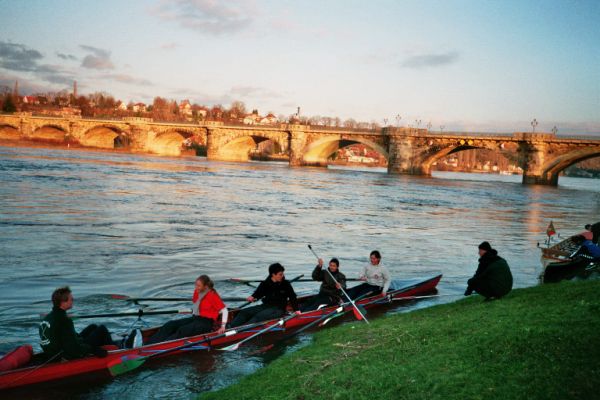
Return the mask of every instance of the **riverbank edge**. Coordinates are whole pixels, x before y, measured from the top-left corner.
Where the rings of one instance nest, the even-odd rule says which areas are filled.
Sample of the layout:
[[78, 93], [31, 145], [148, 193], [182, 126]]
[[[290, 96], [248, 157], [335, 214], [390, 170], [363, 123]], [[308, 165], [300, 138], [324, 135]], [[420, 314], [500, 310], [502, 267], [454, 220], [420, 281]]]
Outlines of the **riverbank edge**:
[[600, 279], [590, 281], [568, 282], [514, 290], [503, 299], [487, 302], [477, 295], [451, 303], [379, 318], [367, 325], [360, 321], [317, 332], [311, 345], [280, 358], [230, 387], [201, 395], [201, 399], [436, 399], [569, 399], [596, 398], [600, 384]]

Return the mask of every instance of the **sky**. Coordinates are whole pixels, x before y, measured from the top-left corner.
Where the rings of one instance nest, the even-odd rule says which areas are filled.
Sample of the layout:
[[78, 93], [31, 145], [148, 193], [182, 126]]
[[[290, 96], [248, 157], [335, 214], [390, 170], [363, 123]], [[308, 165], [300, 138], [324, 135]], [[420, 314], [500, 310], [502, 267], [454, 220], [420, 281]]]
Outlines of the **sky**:
[[362, 121], [426, 127], [429, 122], [432, 130], [499, 132], [531, 131], [534, 117], [539, 123], [535, 130], [550, 132], [555, 125], [561, 134], [600, 133], [600, 0], [529, 0], [419, 0], [319, 0], [288, 1], [232, 0], [228, 1], [206, 0], [79, 0], [0, 0], [0, 84], [12, 88], [18, 78], [21, 94], [70, 89], [76, 79], [80, 94], [106, 92], [123, 101], [151, 103], [155, 96], [195, 102], [207, 106], [243, 101], [249, 110], [257, 108], [261, 114], [291, 115], [300, 107], [302, 116], [322, 115]]

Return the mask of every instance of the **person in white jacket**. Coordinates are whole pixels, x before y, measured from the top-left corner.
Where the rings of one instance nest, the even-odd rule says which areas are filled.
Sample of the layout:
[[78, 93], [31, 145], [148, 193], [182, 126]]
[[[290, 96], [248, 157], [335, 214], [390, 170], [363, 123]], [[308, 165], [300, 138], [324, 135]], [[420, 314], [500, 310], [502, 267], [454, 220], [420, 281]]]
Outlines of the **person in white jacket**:
[[348, 295], [353, 299], [360, 297], [370, 292], [370, 295], [381, 294], [385, 296], [389, 288], [391, 281], [391, 277], [387, 268], [381, 264], [381, 255], [379, 251], [375, 250], [370, 253], [370, 264], [365, 266], [358, 278], [366, 282], [347, 290]]

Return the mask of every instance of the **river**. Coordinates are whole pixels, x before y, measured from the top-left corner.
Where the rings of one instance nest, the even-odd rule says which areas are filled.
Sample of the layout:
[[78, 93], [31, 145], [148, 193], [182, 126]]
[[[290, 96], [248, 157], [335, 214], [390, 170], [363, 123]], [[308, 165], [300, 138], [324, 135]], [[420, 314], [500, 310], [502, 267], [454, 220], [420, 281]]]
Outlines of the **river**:
[[[522, 186], [520, 176], [449, 173], [435, 173], [432, 178], [388, 175], [380, 170], [363, 171], [341, 168], [289, 168], [285, 163], [216, 163], [202, 158], [170, 158], [120, 153], [29, 148], [0, 147], [0, 294], [0, 351], [8, 351], [21, 343], [31, 343], [39, 350], [37, 331], [39, 314], [50, 310], [50, 295], [56, 287], [69, 284], [76, 300], [73, 312], [84, 313], [135, 311], [138, 307], [111, 299], [106, 294], [116, 293], [134, 296], [191, 296], [193, 279], [205, 272], [214, 279], [222, 296], [248, 296], [251, 288], [223, 281], [231, 277], [265, 278], [268, 264], [281, 261], [289, 278], [303, 273], [308, 277], [316, 261], [306, 247], [309, 242], [323, 258], [339, 257], [342, 271], [354, 278], [372, 250], [377, 248], [394, 277], [426, 276], [438, 271], [444, 274], [438, 291], [445, 296], [394, 308], [395, 313], [459, 298], [477, 263], [477, 244], [487, 239], [511, 265], [516, 287], [536, 286], [541, 269], [536, 243], [543, 241], [549, 221], [565, 236], [582, 231], [584, 225], [600, 219], [600, 180], [560, 177], [558, 187]], [[196, 353], [156, 362], [115, 379], [95, 379], [18, 391], [18, 398], [49, 398], [61, 395], [70, 398], [186, 398], [227, 385], [279, 356], [280, 352], [252, 356], [250, 346], [232, 354]], [[101, 320], [114, 332], [127, 332], [136, 319], [113, 318]], [[311, 341], [307, 334], [281, 351], [291, 351]], [[295, 284], [297, 292], [308, 292], [318, 287], [312, 283]], [[164, 317], [145, 317], [142, 322], [151, 326], [165, 321]], [[75, 322], [79, 330], [92, 321]], [[169, 304], [165, 308], [186, 306]]]

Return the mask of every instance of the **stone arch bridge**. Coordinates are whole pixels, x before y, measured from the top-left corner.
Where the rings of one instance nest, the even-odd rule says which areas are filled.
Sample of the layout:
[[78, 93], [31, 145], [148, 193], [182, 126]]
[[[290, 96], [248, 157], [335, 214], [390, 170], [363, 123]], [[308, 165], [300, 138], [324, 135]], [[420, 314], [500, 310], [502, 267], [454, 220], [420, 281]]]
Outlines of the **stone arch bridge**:
[[600, 156], [600, 137], [565, 137], [547, 133], [526, 133], [498, 134], [455, 132], [431, 132], [425, 129], [401, 128], [385, 128], [377, 130], [364, 130], [288, 124], [270, 125], [226, 125], [220, 122], [208, 121], [199, 124], [187, 123], [163, 123], [141, 118], [114, 120], [37, 116], [22, 114], [0, 114], [0, 140], [37, 140], [67, 143], [74, 142], [85, 146], [101, 148], [124, 148], [134, 152], [142, 152], [174, 156], [180, 155], [184, 141], [191, 140], [206, 149], [208, 159], [227, 161], [247, 161], [251, 153], [261, 141], [270, 140], [278, 145], [289, 157], [290, 166], [326, 166], [330, 156], [340, 148], [356, 143], [361, 143], [382, 154], [388, 160], [388, 172], [394, 174], [429, 175], [435, 162], [451, 154], [470, 149], [489, 149], [501, 153], [523, 169], [523, 183], [556, 185], [560, 172], [569, 166], [589, 158]]

